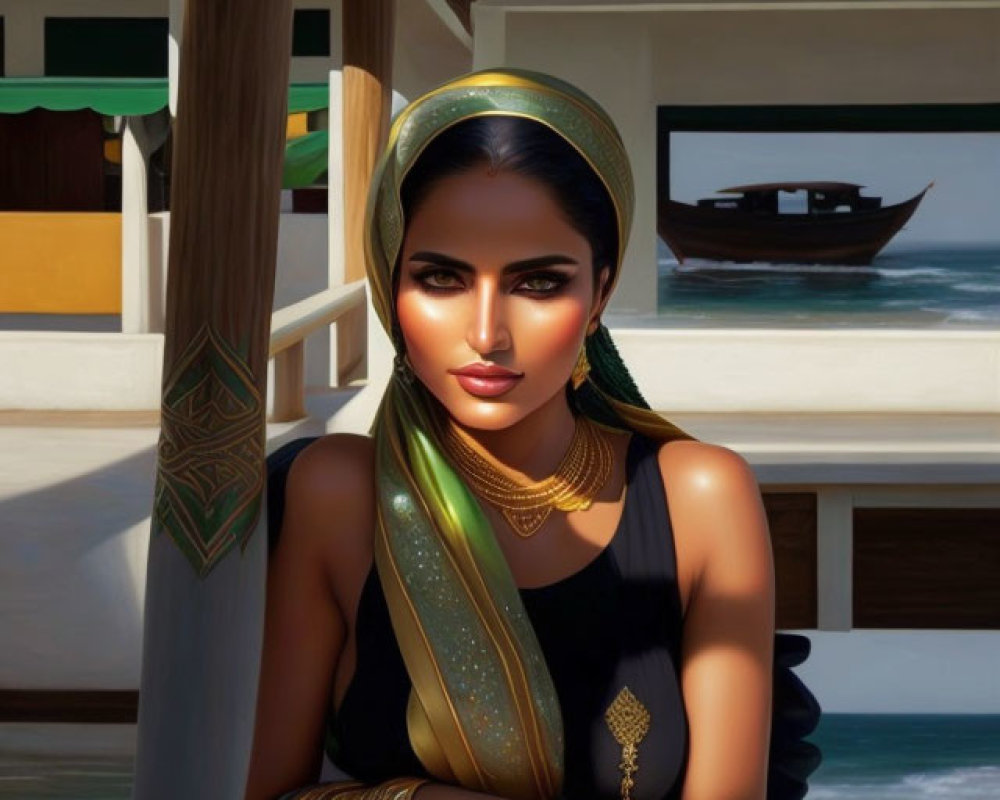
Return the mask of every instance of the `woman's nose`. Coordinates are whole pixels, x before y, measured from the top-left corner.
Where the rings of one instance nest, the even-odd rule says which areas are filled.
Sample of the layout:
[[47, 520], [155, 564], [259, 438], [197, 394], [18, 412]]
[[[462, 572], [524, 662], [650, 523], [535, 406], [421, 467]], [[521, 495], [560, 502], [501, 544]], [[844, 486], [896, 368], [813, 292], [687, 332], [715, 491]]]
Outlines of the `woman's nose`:
[[508, 349], [510, 345], [510, 333], [504, 318], [503, 299], [494, 280], [481, 281], [474, 294], [474, 306], [467, 339], [470, 346], [482, 355], [498, 350]]

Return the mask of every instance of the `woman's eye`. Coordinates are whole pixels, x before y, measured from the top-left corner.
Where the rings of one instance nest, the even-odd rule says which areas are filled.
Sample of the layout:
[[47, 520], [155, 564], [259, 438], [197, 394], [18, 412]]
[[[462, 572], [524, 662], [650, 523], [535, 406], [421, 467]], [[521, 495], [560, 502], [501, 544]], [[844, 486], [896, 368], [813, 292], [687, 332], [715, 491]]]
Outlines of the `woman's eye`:
[[557, 274], [546, 274], [542, 273], [529, 276], [522, 280], [519, 286], [529, 292], [546, 294], [553, 293], [559, 289], [567, 280], [564, 276]]
[[447, 270], [430, 270], [417, 276], [420, 283], [424, 286], [431, 289], [453, 289], [462, 287], [461, 280], [454, 273]]

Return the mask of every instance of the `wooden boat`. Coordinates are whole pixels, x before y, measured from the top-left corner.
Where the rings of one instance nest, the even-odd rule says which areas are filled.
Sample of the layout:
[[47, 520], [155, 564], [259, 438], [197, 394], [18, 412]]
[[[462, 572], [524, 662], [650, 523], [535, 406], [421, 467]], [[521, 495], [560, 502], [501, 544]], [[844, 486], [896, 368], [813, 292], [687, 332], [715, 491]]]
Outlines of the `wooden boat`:
[[[880, 197], [860, 196], [861, 185], [841, 182], [784, 182], [745, 185], [721, 189], [720, 193], [741, 195], [735, 198], [706, 198], [693, 205], [667, 199], [661, 200], [658, 210], [658, 233], [682, 264], [689, 257], [740, 262], [759, 261], [786, 263], [867, 265], [910, 218], [933, 181], [917, 195], [899, 204], [882, 206]], [[807, 210], [802, 213], [779, 212], [778, 191], [807, 192]]]

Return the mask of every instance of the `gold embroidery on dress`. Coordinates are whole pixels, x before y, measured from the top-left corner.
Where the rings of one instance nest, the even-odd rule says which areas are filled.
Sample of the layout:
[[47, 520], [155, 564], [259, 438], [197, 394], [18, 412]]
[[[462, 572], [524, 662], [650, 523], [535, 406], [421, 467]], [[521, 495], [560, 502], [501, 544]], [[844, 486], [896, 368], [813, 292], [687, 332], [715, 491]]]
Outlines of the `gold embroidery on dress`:
[[630, 792], [634, 785], [633, 774], [638, 770], [637, 757], [639, 744], [648, 732], [651, 718], [649, 712], [627, 687], [623, 687], [605, 713], [605, 720], [616, 741], [622, 746], [622, 759], [618, 767], [623, 773], [621, 784], [621, 796], [623, 800], [630, 800], [631, 796]]

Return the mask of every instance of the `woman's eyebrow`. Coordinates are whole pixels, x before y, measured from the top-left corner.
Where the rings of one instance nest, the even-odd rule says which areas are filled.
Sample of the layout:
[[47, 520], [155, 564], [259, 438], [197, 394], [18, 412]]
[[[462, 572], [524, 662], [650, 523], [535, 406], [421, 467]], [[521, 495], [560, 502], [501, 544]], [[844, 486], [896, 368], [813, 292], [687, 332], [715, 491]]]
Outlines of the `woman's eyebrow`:
[[[578, 261], [568, 256], [560, 254], [550, 254], [512, 262], [503, 268], [504, 273], [512, 274], [561, 264], [578, 265]], [[471, 264], [449, 256], [431, 251], [419, 251], [412, 254], [409, 260], [429, 263], [465, 272], [474, 273], [475, 269]]]

